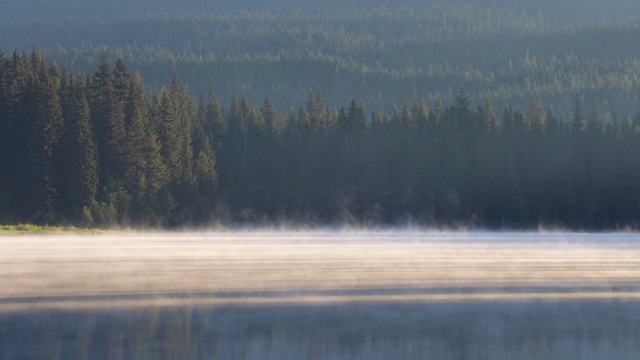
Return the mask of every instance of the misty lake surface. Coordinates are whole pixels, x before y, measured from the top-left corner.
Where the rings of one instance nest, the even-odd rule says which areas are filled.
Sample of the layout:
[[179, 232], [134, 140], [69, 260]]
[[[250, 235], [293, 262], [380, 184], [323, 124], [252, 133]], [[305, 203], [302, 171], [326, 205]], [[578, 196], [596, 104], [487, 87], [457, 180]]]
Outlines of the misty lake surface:
[[240, 232], [41, 236], [0, 236], [0, 359], [637, 359], [640, 353], [640, 236], [633, 234], [497, 233], [479, 232], [461, 233], [406, 231]]

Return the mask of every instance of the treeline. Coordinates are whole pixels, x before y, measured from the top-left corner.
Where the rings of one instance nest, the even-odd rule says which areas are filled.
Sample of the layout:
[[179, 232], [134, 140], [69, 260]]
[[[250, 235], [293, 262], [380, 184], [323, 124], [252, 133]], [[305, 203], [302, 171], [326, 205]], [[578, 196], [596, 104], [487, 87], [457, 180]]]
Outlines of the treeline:
[[118, 225], [203, 226], [215, 223], [392, 224], [415, 222], [425, 225], [463, 225], [492, 227], [533, 227], [538, 225], [590, 229], [637, 227], [640, 216], [640, 169], [636, 162], [640, 153], [640, 115], [623, 121], [608, 113], [601, 115], [596, 99], [585, 113], [580, 99], [574, 99], [570, 118], [557, 118], [533, 95], [525, 112], [508, 107], [497, 111], [488, 97], [481, 106], [473, 107], [465, 90], [460, 87], [449, 107], [439, 98], [429, 105], [417, 92], [388, 112], [381, 108], [368, 111], [364, 101], [352, 101], [345, 107], [328, 107], [320, 88], [309, 92], [305, 106], [278, 112], [268, 97], [253, 107], [246, 96], [232, 98], [227, 108], [219, 103], [213, 85], [207, 95], [195, 98], [175, 74], [159, 92], [145, 92], [140, 74], [129, 71], [121, 58], [112, 67], [103, 55], [96, 71], [86, 75], [73, 75], [53, 63], [48, 64], [36, 48], [30, 53], [13, 52], [10, 56], [0, 55], [0, 221], [103, 226]]
[[569, 24], [540, 13], [523, 13], [505, 8], [486, 8], [478, 5], [460, 6], [432, 4], [412, 7], [378, 7], [338, 12], [313, 12], [305, 11], [275, 12], [262, 11], [244, 12], [143, 13], [98, 21], [82, 18], [20, 26], [5, 26], [5, 31], [0, 31], [0, 43], [19, 48], [36, 43], [45, 49], [45, 57], [58, 59], [76, 73], [96, 70], [101, 53], [106, 52], [111, 62], [121, 57], [144, 77], [150, 89], [160, 89], [174, 67], [193, 91], [207, 92], [209, 79], [214, 77], [220, 91], [220, 100], [229, 104], [232, 94], [245, 94], [252, 102], [259, 102], [266, 93], [277, 107], [304, 106], [308, 92], [319, 87], [325, 90], [325, 99], [330, 106], [340, 106], [344, 98], [362, 98], [367, 104], [390, 111], [394, 103], [404, 102], [415, 87], [432, 104], [439, 95], [446, 102], [452, 102], [459, 86], [463, 83], [474, 105], [490, 97], [501, 107], [507, 104], [525, 108], [530, 94], [534, 94], [556, 113], [568, 118], [572, 105], [570, 99], [580, 96], [586, 102], [598, 97], [602, 110], [633, 114], [640, 109], [638, 94], [640, 66], [638, 59], [640, 26], [637, 21], [604, 21], [595, 23]]
[[30, 54], [14, 52], [9, 59], [0, 54], [0, 71], [3, 91], [0, 106], [0, 215], [6, 222], [61, 223], [106, 226], [120, 224], [174, 225], [188, 223], [205, 223], [211, 221], [217, 184], [214, 152], [205, 132], [206, 107], [199, 109], [185, 85], [174, 78], [157, 94], [146, 94], [139, 73], [129, 73], [123, 61], [118, 61], [112, 69], [103, 57], [98, 70], [88, 76], [74, 76], [52, 64], [48, 67], [41, 53], [35, 50]]

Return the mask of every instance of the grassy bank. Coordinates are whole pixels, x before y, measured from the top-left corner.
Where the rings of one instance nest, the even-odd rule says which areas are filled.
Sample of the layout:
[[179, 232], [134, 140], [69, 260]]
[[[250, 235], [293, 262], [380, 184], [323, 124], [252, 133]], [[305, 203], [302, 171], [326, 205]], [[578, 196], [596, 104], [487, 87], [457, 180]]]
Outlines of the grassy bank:
[[23, 234], [33, 233], [46, 234], [63, 234], [67, 233], [72, 234], [80, 233], [95, 234], [104, 233], [108, 231], [96, 228], [80, 228], [72, 226], [44, 226], [29, 224], [20, 224], [18, 225], [0, 225], [0, 235]]

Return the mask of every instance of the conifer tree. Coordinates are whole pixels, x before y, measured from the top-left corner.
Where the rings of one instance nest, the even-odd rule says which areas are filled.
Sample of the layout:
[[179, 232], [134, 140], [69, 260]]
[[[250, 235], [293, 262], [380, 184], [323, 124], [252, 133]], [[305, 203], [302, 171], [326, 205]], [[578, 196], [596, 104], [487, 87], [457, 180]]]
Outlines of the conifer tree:
[[464, 118], [468, 117], [470, 113], [470, 102], [469, 97], [466, 91], [463, 87], [460, 87], [455, 97], [453, 106], [459, 117]]
[[65, 87], [63, 103], [63, 114], [65, 121], [65, 131], [63, 137], [63, 146], [64, 156], [61, 162], [64, 172], [60, 177], [61, 185], [61, 203], [64, 211], [74, 219], [79, 220], [83, 209], [89, 207], [95, 199], [98, 184], [97, 163], [97, 150], [94, 140], [89, 107], [86, 97], [85, 80], [81, 77], [65, 79]]
[[485, 122], [485, 127], [488, 133], [494, 133], [498, 128], [498, 123], [497, 116], [494, 109], [491, 99], [487, 97], [485, 100], [484, 108]]
[[29, 90], [28, 95], [30, 102], [26, 120], [29, 127], [27, 136], [24, 140], [27, 145], [27, 160], [24, 165], [25, 177], [22, 184], [25, 196], [22, 203], [24, 214], [36, 222], [50, 222], [54, 220], [55, 211], [54, 207], [58, 190], [54, 174], [54, 156], [59, 149], [59, 141], [62, 130], [63, 122], [62, 113], [59, 96], [59, 80], [50, 75], [43, 56], [34, 46], [31, 56], [31, 64], [32, 68], [28, 86]]
[[176, 105], [171, 93], [171, 86], [165, 86], [160, 95], [159, 108], [157, 112], [155, 122], [156, 130], [160, 147], [160, 152], [168, 171], [170, 182], [178, 182], [182, 175], [180, 160], [181, 160], [180, 154], [181, 146], [179, 135], [180, 124], [177, 115]]
[[130, 84], [128, 71], [127, 66], [124, 61], [120, 56], [116, 61], [113, 71], [113, 87], [116, 100], [123, 108], [129, 94], [129, 90]]
[[545, 130], [546, 122], [546, 117], [544, 109], [542, 103], [535, 95], [531, 95], [529, 103], [529, 109], [526, 118], [529, 129], [530, 128], [536, 132], [539, 133]]
[[244, 94], [240, 102], [238, 110], [239, 110], [239, 117], [243, 140], [242, 162], [243, 166], [246, 166], [247, 160], [247, 154], [249, 138], [249, 122], [251, 113], [251, 109], [247, 98]]
[[228, 131], [228, 123], [223, 109], [216, 96], [214, 83], [212, 82], [210, 86], [209, 99], [208, 99], [206, 120], [204, 123], [204, 130], [210, 141], [213, 147], [219, 150], [225, 141]]
[[266, 127], [271, 134], [276, 133], [276, 119], [277, 115], [275, 109], [272, 104], [270, 99], [267, 95], [264, 100], [260, 109], [260, 111]]
[[199, 99], [196, 117], [194, 118], [192, 139], [193, 143], [193, 147], [194, 161], [196, 156], [203, 148], [207, 144], [211, 145], [210, 141], [205, 128], [207, 121], [207, 113], [208, 109], [204, 95], [201, 94]]
[[324, 96], [320, 88], [318, 88], [316, 92], [315, 104], [316, 104], [315, 110], [316, 112], [315, 116], [320, 125], [322, 129], [327, 130], [331, 130], [331, 125], [328, 118], [328, 111], [327, 107], [325, 103]]
[[586, 125], [586, 131], [590, 134], [595, 135], [601, 132], [602, 128], [602, 124], [601, 124], [599, 115], [598, 104], [595, 98], [591, 104], [591, 108]]
[[418, 95], [417, 90], [414, 88], [413, 94], [410, 100], [411, 126], [416, 127], [422, 127], [426, 124], [429, 112], [428, 106], [426, 104]]
[[123, 105], [116, 95], [112, 73], [105, 53], [102, 53], [98, 69], [91, 80], [91, 99], [90, 103], [91, 117], [96, 135], [96, 144], [98, 148], [98, 159], [101, 188], [108, 186], [114, 182], [120, 182], [124, 176], [124, 153], [125, 131]]
[[193, 148], [196, 155], [194, 177], [197, 184], [198, 190], [202, 197], [208, 199], [210, 205], [212, 205], [214, 195], [217, 188], [218, 181], [215, 155], [208, 138], [206, 134], [203, 130], [202, 126], [196, 126], [194, 141], [197, 146]]
[[7, 114], [8, 110], [5, 93], [5, 78], [9, 75], [7, 74], [8, 62], [3, 52], [0, 49], [0, 221], [1, 221], [9, 209], [7, 205], [9, 201], [7, 197], [7, 183], [9, 176], [9, 159], [8, 157], [11, 150], [9, 147], [10, 137], [9, 127]]
[[4, 128], [7, 134], [5, 146], [7, 150], [5, 160], [5, 167], [7, 176], [4, 180], [5, 198], [6, 207], [14, 210], [10, 217], [16, 219], [20, 209], [18, 205], [20, 191], [26, 177], [24, 172], [27, 159], [27, 145], [25, 140], [29, 135], [29, 125], [26, 120], [28, 115], [27, 111], [29, 107], [28, 98], [28, 81], [30, 74], [26, 53], [20, 53], [16, 49], [6, 63], [6, 74], [3, 91], [6, 111], [4, 115]]
[[313, 90], [311, 90], [308, 96], [306, 107], [306, 113], [304, 119], [305, 127], [315, 130], [320, 127], [320, 123], [317, 117], [318, 114], [315, 95]]
[[577, 134], [583, 132], [584, 128], [584, 119], [581, 112], [581, 104], [580, 99], [576, 97], [573, 110], [571, 114], [570, 122], [569, 126], [572, 133]]
[[445, 106], [443, 102], [442, 98], [440, 94], [439, 93], [436, 97], [435, 110], [434, 109], [435, 115], [436, 123], [439, 124], [444, 116], [445, 110]]
[[172, 78], [168, 85], [170, 92], [170, 96], [174, 103], [175, 107], [175, 114], [177, 122], [177, 129], [176, 140], [178, 148], [178, 154], [177, 183], [181, 184], [185, 189], [190, 188], [193, 184], [193, 152], [192, 145], [193, 124], [197, 111], [197, 104], [191, 95], [187, 86], [184, 82], [178, 80], [175, 68], [172, 74]]
[[148, 202], [153, 203], [157, 194], [167, 183], [166, 168], [163, 164], [157, 139], [151, 128], [144, 92], [144, 86], [138, 72], [134, 72], [130, 77], [125, 114], [128, 126], [125, 146], [126, 180], [127, 188], [140, 209]]

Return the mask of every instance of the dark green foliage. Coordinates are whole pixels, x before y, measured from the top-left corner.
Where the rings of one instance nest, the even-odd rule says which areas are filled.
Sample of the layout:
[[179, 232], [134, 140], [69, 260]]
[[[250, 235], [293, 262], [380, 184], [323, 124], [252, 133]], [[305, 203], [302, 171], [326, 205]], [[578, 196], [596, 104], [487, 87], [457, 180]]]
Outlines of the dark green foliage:
[[179, 131], [180, 129], [180, 120], [178, 117], [175, 100], [172, 97], [172, 92], [170, 86], [166, 86], [161, 93], [159, 102], [159, 106], [154, 123], [155, 130], [158, 135], [158, 139], [160, 147], [160, 152], [164, 162], [167, 166], [171, 182], [178, 182], [182, 174], [180, 159], [181, 140]]
[[[304, 6], [280, 12], [267, 5], [269, 12], [254, 10], [242, 13], [218, 12], [212, 2], [205, 8], [185, 4], [178, 13], [165, 13], [158, 7], [113, 18], [101, 13], [91, 14], [102, 19], [94, 22], [83, 17], [75, 19], [65, 14], [63, 22], [51, 17], [38, 26], [21, 25], [18, 31], [0, 21], [0, 43], [23, 48], [35, 40], [48, 49], [48, 54], [69, 65], [73, 72], [96, 68], [102, 51], [113, 61], [121, 57], [133, 68], [140, 71], [150, 89], [159, 90], [173, 68], [194, 91], [207, 93], [212, 77], [218, 86], [220, 103], [229, 104], [232, 94], [245, 95], [253, 104], [262, 101], [267, 93], [276, 108], [305, 107], [311, 89], [322, 88], [325, 103], [331, 108], [344, 105], [344, 99], [363, 99], [369, 107], [390, 110], [415, 89], [431, 105], [439, 95], [449, 104], [453, 102], [459, 85], [463, 84], [473, 104], [490, 97], [498, 110], [506, 104], [525, 110], [532, 93], [557, 115], [568, 119], [573, 107], [568, 98], [598, 99], [602, 111], [632, 114], [638, 111], [638, 58], [640, 28], [636, 20], [626, 20], [638, 11], [628, 11], [631, 1], [614, 7], [629, 15], [623, 20], [608, 18], [597, 12], [598, 22], [588, 22], [586, 14], [593, 11], [591, 3], [574, 7], [558, 2], [544, 6], [574, 12], [580, 21], [571, 24], [555, 10], [548, 12], [521, 12], [522, 0], [504, 7], [478, 2], [470, 4], [429, 2], [410, 6], [393, 5], [378, 7], [370, 5], [342, 12], [330, 7], [322, 11], [303, 11]], [[135, 43], [129, 41], [134, 33]]]
[[26, 122], [26, 136], [23, 140], [26, 146], [25, 152], [27, 159], [22, 165], [23, 177], [18, 187], [19, 192], [23, 194], [21, 201], [22, 213], [28, 217], [30, 221], [38, 223], [50, 222], [54, 220], [54, 204], [57, 194], [57, 187], [54, 174], [54, 157], [59, 149], [59, 141], [62, 130], [63, 122], [62, 113], [58, 91], [59, 80], [50, 74], [43, 57], [35, 48], [31, 55], [31, 70], [26, 97], [29, 104], [25, 112], [26, 117], [20, 120]]
[[137, 210], [144, 213], [151, 211], [152, 204], [156, 203], [158, 194], [169, 182], [168, 171], [162, 159], [156, 134], [152, 130], [142, 80], [137, 72], [131, 75], [126, 98], [125, 117], [128, 126], [125, 144], [125, 157], [126, 169], [125, 176], [127, 189], [132, 197]]
[[9, 157], [10, 151], [9, 144], [11, 136], [9, 131], [8, 106], [4, 89], [5, 89], [4, 82], [7, 75], [8, 61], [5, 57], [4, 53], [0, 50], [0, 219], [3, 219], [10, 210], [8, 207], [7, 190], [9, 179]]
[[579, 98], [576, 98], [574, 102], [574, 107], [571, 116], [569, 125], [572, 133], [577, 134], [581, 133], [585, 130], [584, 118], [582, 114], [581, 107], [581, 103]]
[[346, 108], [328, 108], [321, 90], [309, 91], [306, 106], [280, 113], [267, 96], [259, 106], [252, 107], [247, 97], [233, 98], [226, 114], [212, 90], [197, 101], [175, 74], [160, 93], [146, 93], [139, 72], [129, 73], [123, 60], [112, 71], [105, 57], [97, 71], [87, 78], [58, 70], [56, 65], [47, 66], [41, 53], [34, 49], [30, 54], [15, 52], [7, 60], [0, 56], [2, 93], [0, 97], [0, 167], [0, 216], [6, 222], [63, 222], [103, 226], [122, 224], [173, 226], [206, 225], [216, 221], [264, 223], [286, 220], [320, 224], [348, 223], [395, 224], [413, 221], [428, 225], [461, 225], [496, 227], [521, 227], [552, 226], [587, 229], [608, 229], [640, 226], [640, 171], [636, 163], [640, 152], [640, 117], [618, 122], [615, 113], [601, 113], [595, 100], [585, 121], [579, 99], [575, 100], [573, 115], [565, 120], [546, 110], [538, 96], [531, 96], [525, 112], [506, 106], [499, 119], [491, 99], [486, 98], [482, 105], [473, 107], [467, 92], [461, 86], [448, 108], [440, 97], [435, 98], [432, 110], [415, 89], [407, 101], [395, 105], [391, 113], [377, 107], [370, 114], [363, 100], [350, 102]]
[[[94, 130], [96, 134], [96, 141], [98, 148], [98, 158], [100, 182], [100, 188], [108, 188], [114, 183], [122, 181], [125, 167], [124, 163], [125, 129], [123, 99], [119, 98], [116, 92], [114, 76], [107, 61], [105, 53], [101, 57], [100, 64], [91, 81], [91, 95], [90, 99], [91, 109], [91, 117], [94, 124]], [[120, 77], [126, 76], [118, 69], [118, 87], [122, 86], [121, 82], [126, 81]]]
[[80, 77], [63, 78], [64, 84], [62, 103], [63, 115], [65, 122], [65, 129], [62, 140], [62, 148], [59, 160], [60, 171], [58, 175], [60, 188], [60, 212], [69, 216], [74, 221], [80, 219], [83, 223], [89, 221], [91, 213], [87, 213], [89, 207], [96, 198], [98, 184], [97, 161], [97, 148], [95, 143], [89, 107], [86, 97], [86, 88], [85, 79]]
[[27, 116], [27, 107], [28, 79], [30, 75], [30, 70], [27, 64], [27, 55], [14, 51], [6, 65], [6, 72], [4, 78], [4, 87], [3, 91], [5, 100], [4, 124], [3, 129], [6, 135], [3, 154], [5, 170], [3, 189], [3, 197], [6, 208], [11, 210], [6, 213], [7, 218], [11, 220], [18, 216], [18, 212], [22, 213], [22, 209], [17, 206], [19, 190], [24, 179], [24, 165], [27, 160], [27, 148], [25, 140], [29, 137], [29, 128], [26, 120]]

